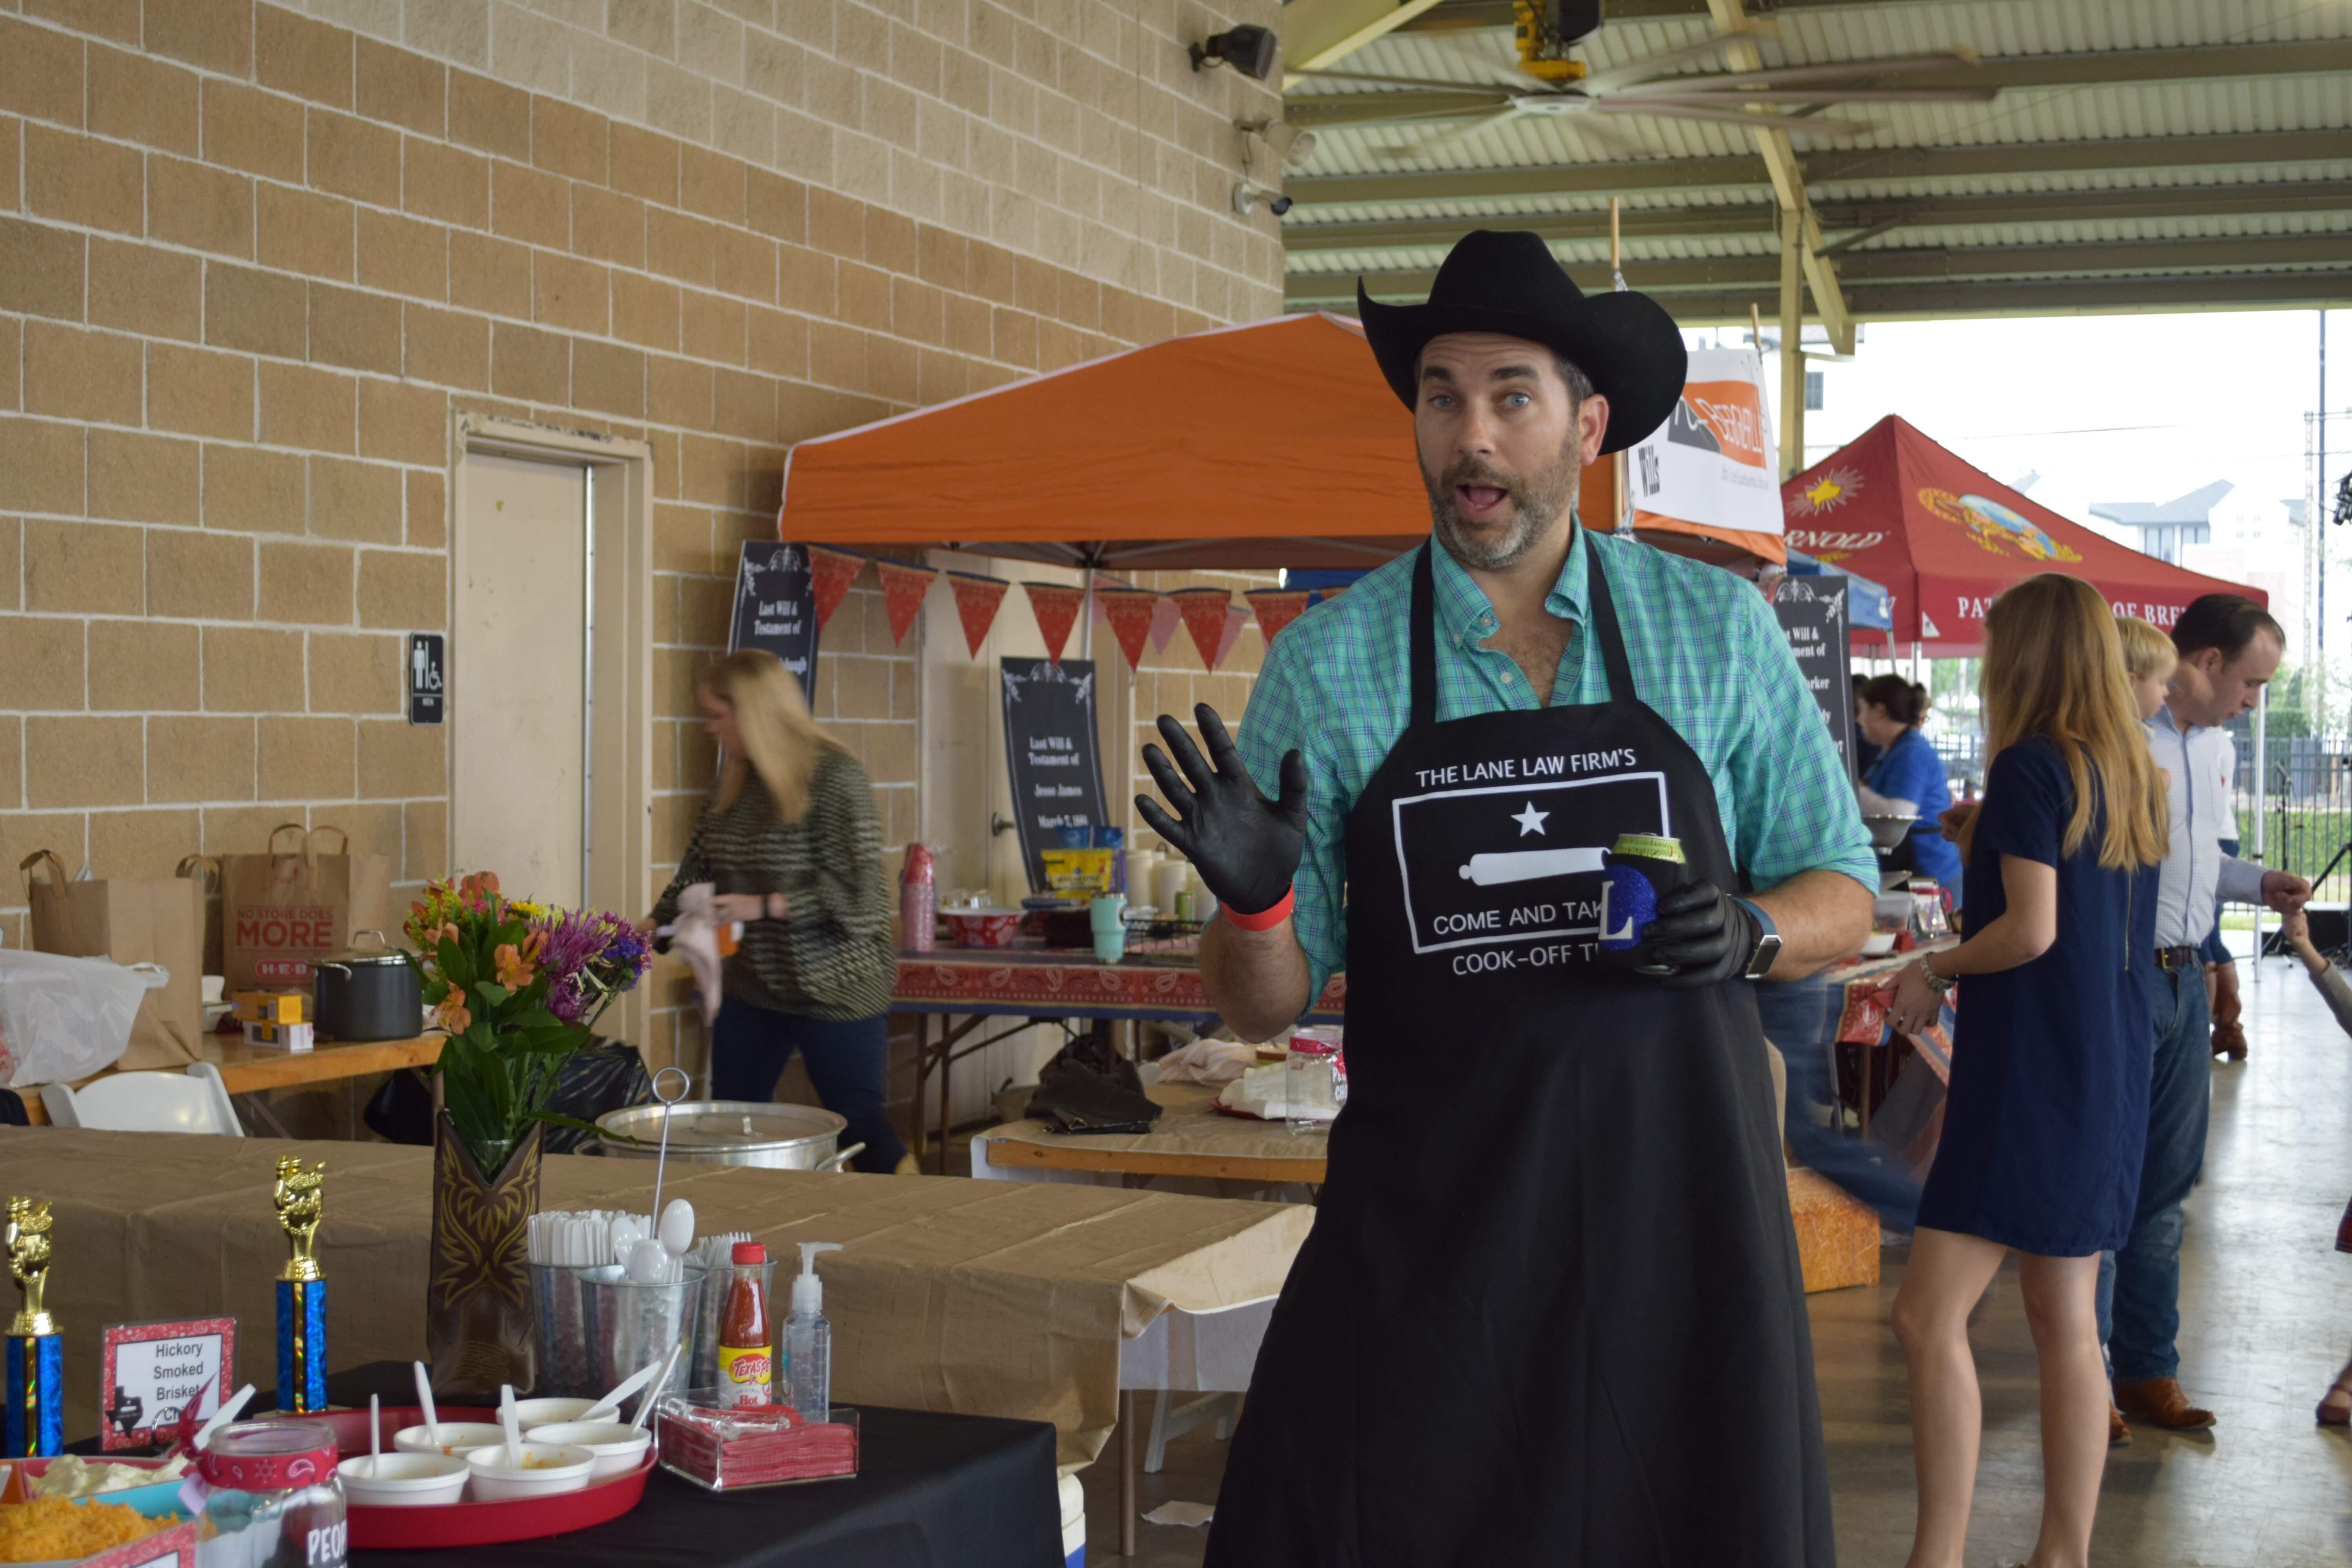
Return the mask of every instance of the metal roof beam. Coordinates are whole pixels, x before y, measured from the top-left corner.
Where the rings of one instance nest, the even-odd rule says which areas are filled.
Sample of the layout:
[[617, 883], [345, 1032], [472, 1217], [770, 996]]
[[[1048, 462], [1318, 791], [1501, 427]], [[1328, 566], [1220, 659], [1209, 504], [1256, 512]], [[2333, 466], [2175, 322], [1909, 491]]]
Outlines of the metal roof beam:
[[1290, 0], [1283, 16], [1282, 39], [1286, 89], [1307, 79], [1298, 73], [1329, 68], [1379, 37], [1435, 7], [1440, 0]]
[[[1853, 247], [1864, 234], [1893, 228], [2352, 212], [2352, 182], [2314, 180], [2078, 192], [2035, 192], [1989, 195], [1863, 200], [1814, 198], [1815, 211], [1835, 250]], [[1605, 240], [1610, 226], [1605, 210], [1339, 223], [1286, 223], [1282, 233], [1287, 253], [1449, 245], [1472, 226], [1495, 226], [1532, 231], [1551, 241]], [[1734, 237], [1773, 237], [1776, 206], [1761, 202], [1626, 211], [1621, 231], [1630, 239], [1700, 239]]]
[[[2336, 130], [2190, 135], [1973, 146], [1820, 151], [1804, 154], [1801, 164], [1812, 188], [1848, 184], [2100, 174], [2327, 162], [2352, 163], [2352, 134]], [[1388, 202], [1452, 202], [1572, 195], [1599, 196], [1752, 189], [1761, 184], [1755, 163], [1745, 156], [1642, 160], [1517, 168], [1287, 179], [1284, 189], [1297, 205], [1366, 205]]]
[[[1858, 317], [1869, 321], [1977, 317], [2008, 317], [2217, 310], [2340, 308], [2352, 303], [2352, 285], [2342, 272], [2275, 274], [2210, 274], [2152, 278], [1875, 285], [1849, 281], [1849, 299]], [[1682, 292], [1670, 297], [1672, 314], [1683, 327], [1748, 325], [1750, 306], [1760, 300], [1758, 289]]]
[[[1848, 253], [1843, 272], [1853, 285], [2027, 279], [2038, 274], [2077, 279], [2112, 273], [2294, 267], [2326, 269], [2311, 279], [2320, 292], [2352, 295], [2352, 232], [2329, 234], [2011, 246], [1894, 247]], [[1760, 255], [1630, 262], [1629, 283], [1668, 300], [1677, 292], [1745, 288], [1769, 295], [1779, 284], [1779, 258]], [[1286, 298], [1293, 306], [1353, 299], [1356, 275], [1345, 273], [1292, 274], [1286, 281]], [[1412, 269], [1364, 275], [1364, 286], [1375, 298], [1425, 293], [1434, 273]]]
[[[1824, 239], [1808, 197], [1805, 175], [1785, 131], [1758, 129], [1752, 133], [1781, 211], [1796, 215], [1800, 225], [1789, 242], [1796, 247], [1806, 287], [1835, 353], [1852, 353], [1854, 346], [1853, 323], [1840, 285], [1837, 266], [1826, 251]], [[1708, 0], [1710, 12], [1719, 30], [1735, 33], [1749, 26], [1744, 0]], [[1754, 70], [1760, 65], [1760, 57], [1752, 43], [1743, 42], [1725, 49], [1725, 58], [1734, 70]], [[1783, 305], [1784, 320], [1794, 308], [1791, 300]]]
[[[1885, 83], [1905, 89], [1982, 89], [2021, 90], [2345, 73], [2352, 70], [2352, 40], [2337, 39], [2014, 56], [1905, 74]], [[1286, 101], [1285, 119], [1303, 128], [1322, 128], [1466, 116], [1492, 108], [1498, 100], [1495, 94], [1409, 89], [1385, 91], [1301, 95]], [[1704, 87], [1705, 74], [1689, 77], [1692, 85]], [[1858, 78], [1853, 86], [1868, 86], [1867, 79]]]

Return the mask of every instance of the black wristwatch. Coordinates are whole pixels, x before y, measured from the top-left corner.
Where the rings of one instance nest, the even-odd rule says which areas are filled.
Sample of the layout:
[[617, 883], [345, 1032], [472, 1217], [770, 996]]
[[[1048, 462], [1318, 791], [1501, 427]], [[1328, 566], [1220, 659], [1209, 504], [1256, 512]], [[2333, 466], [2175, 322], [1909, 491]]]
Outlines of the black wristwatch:
[[1748, 954], [1742, 973], [1743, 978], [1752, 982], [1765, 979], [1783, 943], [1774, 922], [1762, 908], [1752, 900], [1742, 899], [1737, 900], [1748, 910], [1759, 928], [1758, 940]]

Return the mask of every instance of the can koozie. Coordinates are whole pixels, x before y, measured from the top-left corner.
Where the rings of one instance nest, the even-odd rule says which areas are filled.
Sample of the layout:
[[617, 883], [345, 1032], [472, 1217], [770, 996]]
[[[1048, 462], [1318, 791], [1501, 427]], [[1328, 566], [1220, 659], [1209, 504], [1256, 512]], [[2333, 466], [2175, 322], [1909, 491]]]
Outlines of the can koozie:
[[1678, 839], [1655, 836], [1622, 834], [1604, 858], [1599, 943], [1603, 952], [1623, 958], [1637, 957], [1644, 945], [1646, 930], [1656, 918], [1660, 898], [1687, 879], [1687, 865]]

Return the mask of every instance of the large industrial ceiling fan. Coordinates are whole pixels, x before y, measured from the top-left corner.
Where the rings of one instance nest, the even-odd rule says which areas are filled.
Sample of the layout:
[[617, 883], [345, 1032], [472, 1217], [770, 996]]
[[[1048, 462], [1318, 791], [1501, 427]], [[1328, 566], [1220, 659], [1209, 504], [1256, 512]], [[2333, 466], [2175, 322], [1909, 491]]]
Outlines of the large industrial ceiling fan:
[[1394, 116], [1377, 115], [1379, 94], [1348, 95], [1349, 108], [1370, 110], [1357, 123], [1467, 121], [1392, 152], [1428, 152], [1522, 118], [1571, 118], [1606, 142], [1605, 119], [1632, 117], [1706, 122], [1831, 136], [1860, 134], [1879, 128], [1874, 121], [1821, 117], [1832, 106], [1890, 103], [1981, 103], [1997, 96], [1993, 88], [1906, 88], [1881, 84], [1892, 78], [1977, 61], [1976, 51], [1963, 47], [1921, 56], [1734, 71], [1695, 72], [1686, 68], [1775, 30], [1763, 20], [1598, 71], [1570, 57], [1568, 47], [1598, 28], [1600, 5], [1559, 0], [1519, 0], [1516, 68], [1500, 58], [1478, 58], [1448, 49], [1464, 80], [1324, 69], [1302, 73], [1315, 78], [1486, 97], [1487, 104], [1465, 106], [1459, 100], [1428, 110], [1400, 103]]

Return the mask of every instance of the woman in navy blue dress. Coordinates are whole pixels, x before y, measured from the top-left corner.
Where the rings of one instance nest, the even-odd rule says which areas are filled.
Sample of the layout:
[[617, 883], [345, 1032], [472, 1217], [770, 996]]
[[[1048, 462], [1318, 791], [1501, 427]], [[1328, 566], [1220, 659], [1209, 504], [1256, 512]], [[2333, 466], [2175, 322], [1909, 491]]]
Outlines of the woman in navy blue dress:
[[1964, 832], [1969, 890], [1966, 942], [1913, 963], [1898, 977], [1894, 1015], [1899, 1028], [1924, 1028], [1954, 981], [1965, 975], [1941, 1143], [1927, 1183], [1893, 1324], [1908, 1359], [1919, 1504], [1910, 1568], [1959, 1568], [1982, 1420], [1966, 1320], [2010, 1248], [2021, 1253], [2020, 1280], [2040, 1366], [2044, 1500], [2040, 1537], [2029, 1568], [2081, 1568], [2086, 1560], [2108, 1436], [2108, 1388], [2095, 1321], [2098, 1254], [2124, 1243], [2134, 1217], [2149, 1089], [2156, 865], [2165, 852], [2165, 789], [2137, 717], [2112, 614], [2097, 591], [2079, 578], [2042, 574], [2009, 588], [1988, 612], [1983, 683], [1991, 760], [1982, 805]]

